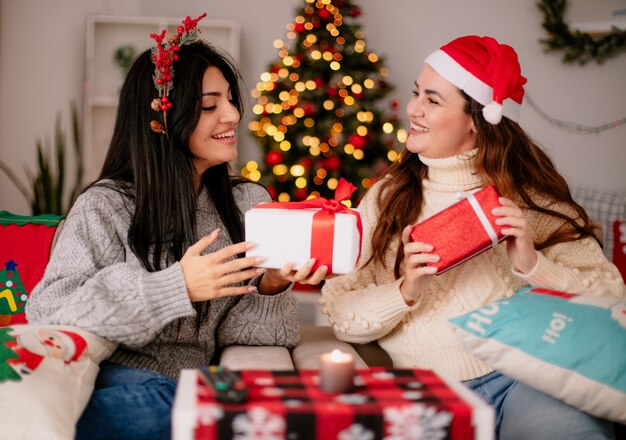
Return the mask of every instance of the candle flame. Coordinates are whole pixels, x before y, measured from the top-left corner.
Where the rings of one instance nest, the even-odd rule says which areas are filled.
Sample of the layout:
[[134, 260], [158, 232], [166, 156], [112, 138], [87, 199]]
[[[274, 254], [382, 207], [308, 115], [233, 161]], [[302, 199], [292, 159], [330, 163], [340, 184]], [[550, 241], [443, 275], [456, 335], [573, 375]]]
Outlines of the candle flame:
[[331, 353], [330, 359], [334, 362], [339, 362], [345, 359], [345, 354], [343, 353], [338, 349], [334, 349]]

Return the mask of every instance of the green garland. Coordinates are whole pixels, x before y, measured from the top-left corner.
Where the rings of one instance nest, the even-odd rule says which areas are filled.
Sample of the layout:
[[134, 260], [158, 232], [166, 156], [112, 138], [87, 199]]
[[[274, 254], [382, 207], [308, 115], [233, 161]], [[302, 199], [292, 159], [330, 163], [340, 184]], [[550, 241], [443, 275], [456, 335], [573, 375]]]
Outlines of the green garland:
[[608, 59], [626, 51], [626, 30], [614, 28], [609, 32], [600, 36], [595, 36], [575, 30], [571, 31], [568, 25], [564, 20], [564, 16], [567, 5], [567, 0], [540, 0], [537, 6], [544, 14], [543, 28], [548, 32], [549, 38], [539, 40], [545, 47], [546, 51], [559, 50], [563, 49], [565, 52], [562, 59], [564, 63], [570, 63], [577, 62], [582, 65], [593, 59], [600, 64]]

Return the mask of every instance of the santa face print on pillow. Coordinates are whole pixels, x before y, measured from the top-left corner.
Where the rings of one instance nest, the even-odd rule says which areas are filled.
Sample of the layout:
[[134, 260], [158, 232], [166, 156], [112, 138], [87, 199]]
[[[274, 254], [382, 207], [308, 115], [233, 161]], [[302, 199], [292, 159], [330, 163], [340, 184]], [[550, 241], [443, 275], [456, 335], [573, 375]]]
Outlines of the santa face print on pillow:
[[10, 335], [12, 328], [7, 326], [6, 333], [3, 328], [4, 337], [8, 339], [4, 345], [15, 354], [7, 357], [6, 361], [15, 371], [16, 375], [9, 374], [10, 372], [5, 372], [5, 378], [0, 372], [0, 383], [4, 380], [21, 380], [21, 376], [33, 373], [46, 358], [68, 365], [73, 362], [78, 362], [87, 352], [87, 343], [83, 337], [77, 333], [71, 331], [42, 328], [36, 328], [28, 329], [14, 336]]
[[0, 403], [0, 437], [10, 439], [41, 439], [45, 438], [66, 439], [74, 438], [76, 423], [91, 396], [99, 369], [98, 364], [112, 353], [117, 345], [85, 330], [74, 326], [18, 324], [0, 328]]

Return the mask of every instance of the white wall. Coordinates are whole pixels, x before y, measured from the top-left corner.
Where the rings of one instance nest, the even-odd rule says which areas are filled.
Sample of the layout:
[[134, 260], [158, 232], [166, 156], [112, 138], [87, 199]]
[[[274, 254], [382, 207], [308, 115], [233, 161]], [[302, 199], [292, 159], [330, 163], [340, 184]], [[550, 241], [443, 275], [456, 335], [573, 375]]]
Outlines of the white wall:
[[[0, 0], [0, 157], [11, 165], [22, 178], [25, 164], [34, 170], [35, 139], [52, 136], [56, 111], [63, 111], [64, 125], [69, 128], [69, 101], [74, 100], [81, 106], [84, 69], [85, 18], [89, 14], [168, 16], [180, 17], [208, 12], [209, 17], [239, 20], [242, 27], [240, 65], [250, 91], [260, 75], [277, 56], [272, 40], [285, 37], [285, 26], [293, 20], [295, 8], [305, 0], [264, 0], [260, 2], [248, 0]], [[397, 87], [392, 96], [405, 105], [410, 96], [411, 87], [425, 57], [432, 51], [453, 38], [466, 34], [490, 35], [516, 48], [520, 56], [523, 74], [529, 79], [526, 91], [546, 112], [555, 118], [593, 126], [626, 117], [626, 54], [599, 65], [594, 63], [584, 66], [561, 64], [560, 53], [544, 53], [538, 40], [546, 36], [541, 24], [543, 17], [533, 1], [495, 0], [456, 1], [374, 0], [356, 0], [363, 11], [361, 18], [368, 47], [383, 56], [390, 71], [390, 82]], [[527, 105], [523, 108], [520, 122], [535, 139], [544, 146], [572, 185], [583, 185], [599, 189], [626, 189], [626, 125], [595, 135], [577, 134], [552, 126]], [[28, 215], [29, 207], [8, 179], [0, 172], [0, 208]], [[248, 111], [241, 128], [240, 157], [243, 161], [261, 157], [256, 144], [245, 128], [252, 113]], [[602, 0], [593, 3], [606, 8], [625, 5], [624, 0]]]

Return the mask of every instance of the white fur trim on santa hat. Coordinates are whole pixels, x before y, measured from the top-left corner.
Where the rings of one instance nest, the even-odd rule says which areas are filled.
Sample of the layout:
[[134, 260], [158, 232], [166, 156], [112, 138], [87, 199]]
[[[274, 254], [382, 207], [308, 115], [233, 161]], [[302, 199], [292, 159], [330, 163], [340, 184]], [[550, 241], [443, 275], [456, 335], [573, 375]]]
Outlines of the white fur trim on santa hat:
[[[429, 65], [444, 78], [457, 87], [462, 90], [486, 108], [490, 104], [495, 104], [500, 108], [499, 104], [493, 102], [493, 88], [482, 81], [469, 72], [444, 51], [439, 49], [426, 58], [425, 63]], [[486, 113], [493, 116], [493, 120], [498, 122], [493, 122], [487, 118], [484, 109], [483, 114], [487, 121], [494, 125], [500, 122], [502, 114], [513, 121], [518, 122], [520, 110], [520, 104], [509, 98], [503, 101], [501, 108], [500, 119], [497, 118], [497, 109], [494, 108], [486, 111]]]
[[43, 357], [51, 355], [50, 354], [49, 346], [43, 344], [40, 338], [37, 334], [37, 330], [29, 329], [16, 336], [16, 340], [19, 346], [23, 347], [25, 350]]

